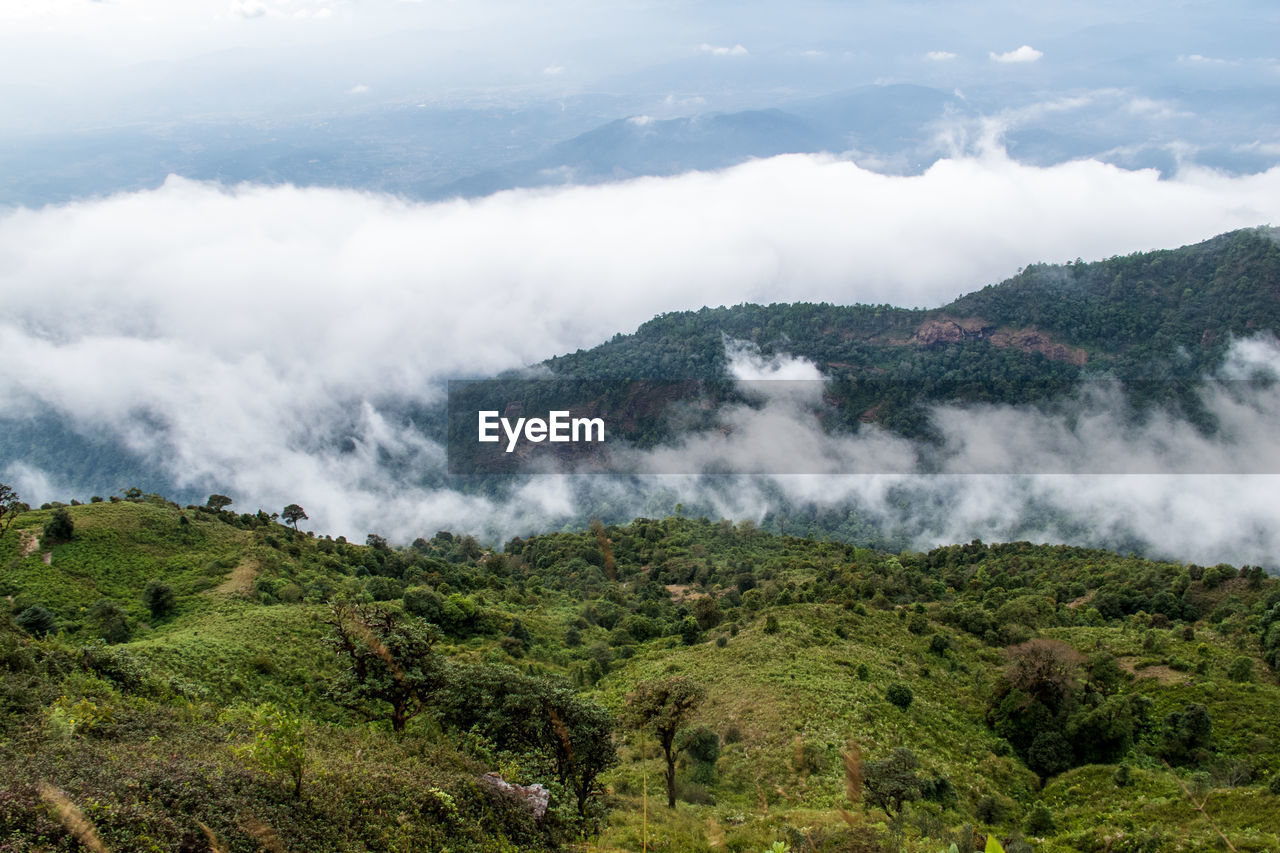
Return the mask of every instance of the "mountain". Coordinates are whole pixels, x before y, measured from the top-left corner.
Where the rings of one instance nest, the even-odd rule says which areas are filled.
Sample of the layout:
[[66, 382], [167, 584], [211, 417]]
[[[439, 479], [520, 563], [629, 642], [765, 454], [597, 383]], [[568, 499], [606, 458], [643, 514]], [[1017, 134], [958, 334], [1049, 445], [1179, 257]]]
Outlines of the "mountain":
[[[1195, 393], [1204, 376], [1217, 372], [1236, 340], [1280, 333], [1280, 249], [1274, 229], [1258, 228], [1225, 234], [1199, 244], [1088, 263], [1029, 266], [1011, 278], [934, 309], [909, 309], [885, 305], [782, 304], [721, 307], [665, 314], [596, 347], [552, 358], [539, 367], [544, 376], [616, 385], [619, 380], [651, 380], [669, 385], [646, 401], [631, 437], [652, 447], [677, 435], [683, 429], [666, 421], [672, 382], [697, 380], [730, 387], [725, 340], [744, 342], [765, 358], [781, 355], [809, 360], [830, 380], [827, 430], [853, 432], [870, 421], [913, 439], [937, 440], [925, 405], [938, 402], [1039, 403], [1075, 394], [1081, 382], [1121, 380], [1136, 404], [1172, 407], [1205, 434], [1212, 434], [1216, 420]], [[0, 420], [0, 460], [40, 472], [60, 496], [112, 495], [133, 486], [194, 501], [228, 487], [215, 481], [191, 479], [156, 457], [144, 456], [120, 439], [46, 409]], [[389, 455], [380, 461], [389, 483], [504, 496], [509, 483], [454, 478], [416, 462]], [[445, 420], [441, 408], [408, 399], [381, 402], [382, 415], [436, 442], [443, 442]], [[865, 519], [849, 525], [846, 511], [805, 530], [857, 538], [863, 544], [911, 541], [909, 527], [869, 534]], [[315, 439], [331, 448], [355, 452], [345, 427], [318, 424]], [[164, 446], [164, 424], [138, 424], [158, 448]], [[668, 511], [680, 496], [655, 500], [654, 511]], [[595, 514], [614, 499], [603, 497], [584, 512]], [[1113, 548], [1137, 544], [1128, 539], [1108, 541]], [[636, 513], [634, 505], [611, 520], [622, 520]]]
[[[750, 524], [675, 517], [533, 535], [492, 550], [445, 531], [398, 549], [373, 536], [363, 545], [291, 528], [268, 517], [141, 496], [19, 513], [0, 546], [0, 768], [11, 781], [0, 799], [0, 835], [12, 851], [76, 850], [91, 826], [100, 849], [363, 850], [450, 848], [460, 850], [768, 849], [775, 842], [800, 850], [981, 848], [988, 835], [1012, 850], [1104, 850], [1121, 836], [1147, 849], [1217, 850], [1219, 834], [1241, 851], [1280, 845], [1280, 721], [1275, 714], [1280, 582], [1251, 567], [1157, 562], [1067, 546], [977, 542], [893, 553], [762, 532]], [[675, 809], [666, 809], [663, 752], [635, 697], [659, 687], [687, 689], [691, 707], [676, 717]], [[411, 679], [422, 708], [397, 731], [391, 698]], [[546, 817], [535, 820], [527, 798], [541, 784], [550, 796]], [[591, 767], [584, 807], [573, 787]]]
[[918, 172], [937, 159], [936, 126], [944, 117], [957, 118], [970, 112], [961, 99], [928, 87], [900, 84], [864, 87], [838, 95], [793, 102], [777, 108], [659, 119], [644, 115], [618, 120], [554, 145], [540, 155], [459, 180], [443, 189], [442, 195], [477, 196], [511, 188], [594, 183], [643, 176], [675, 175], [690, 170], [713, 170], [733, 166], [750, 159], [789, 153], [854, 152], [898, 172]]

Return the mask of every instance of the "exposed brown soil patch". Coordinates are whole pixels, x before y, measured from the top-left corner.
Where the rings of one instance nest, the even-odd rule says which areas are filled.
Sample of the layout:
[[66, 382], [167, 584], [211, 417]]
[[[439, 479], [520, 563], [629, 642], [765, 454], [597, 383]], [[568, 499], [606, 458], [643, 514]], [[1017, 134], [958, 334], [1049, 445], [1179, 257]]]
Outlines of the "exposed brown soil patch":
[[39, 539], [37, 535], [31, 531], [27, 530], [23, 530], [19, 532], [20, 538], [20, 556], [25, 558], [36, 552], [39, 548]]
[[253, 560], [245, 560], [236, 566], [232, 571], [228, 579], [211, 591], [220, 594], [244, 594], [251, 591], [258, 572], [258, 563]]
[[1077, 609], [1090, 603], [1096, 594], [1096, 590], [1092, 590], [1085, 594], [1075, 599], [1068, 603], [1067, 606], [1072, 609]]
[[1088, 359], [1087, 353], [1082, 349], [1053, 341], [1047, 334], [1034, 329], [1022, 329], [1010, 331], [996, 331], [990, 335], [989, 340], [995, 346], [1016, 348], [1023, 352], [1037, 352], [1054, 361], [1063, 361], [1078, 365], [1084, 365]]
[[1083, 365], [1089, 360], [1085, 350], [1056, 341], [1047, 333], [1034, 328], [1012, 329], [998, 329], [981, 318], [972, 317], [962, 318], [940, 315], [921, 324], [910, 338], [904, 341], [889, 341], [895, 343], [927, 347], [976, 340], [985, 340], [994, 346], [1015, 348], [1026, 353], [1038, 352], [1051, 360]]
[[1161, 684], [1174, 684], [1189, 683], [1190, 679], [1186, 673], [1179, 672], [1164, 665], [1155, 665], [1136, 669], [1134, 660], [1121, 658], [1118, 662], [1123, 669], [1133, 675], [1139, 680], [1151, 679]]
[[687, 601], [695, 600], [699, 598], [707, 597], [706, 593], [698, 592], [694, 591], [690, 585], [669, 584], [665, 587], [670, 595], [673, 602], [678, 604]]

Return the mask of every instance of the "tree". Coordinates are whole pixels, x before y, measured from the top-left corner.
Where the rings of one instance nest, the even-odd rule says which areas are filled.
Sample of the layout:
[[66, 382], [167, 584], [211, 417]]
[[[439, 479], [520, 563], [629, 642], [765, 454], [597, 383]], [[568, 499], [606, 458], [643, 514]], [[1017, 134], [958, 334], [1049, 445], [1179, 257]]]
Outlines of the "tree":
[[907, 803], [920, 799], [923, 780], [917, 775], [918, 761], [911, 749], [897, 748], [891, 752], [890, 756], [880, 761], [862, 763], [862, 774], [864, 796], [867, 802], [884, 810], [887, 816], [894, 822], [900, 817]]
[[26, 505], [20, 501], [18, 494], [8, 485], [0, 483], [0, 538], [4, 535], [20, 513], [26, 510]]
[[297, 523], [301, 520], [305, 520], [309, 518], [302, 507], [296, 504], [290, 504], [283, 509], [281, 516], [285, 522], [293, 525], [296, 532], [297, 530]]
[[381, 704], [390, 705], [389, 719], [395, 732], [403, 732], [407, 721], [424, 711], [444, 682], [443, 666], [433, 648], [439, 636], [434, 627], [419, 619], [372, 606], [334, 604], [327, 622], [333, 630], [327, 641], [349, 664], [330, 685], [329, 692], [335, 701], [373, 717], [387, 715]]
[[1077, 677], [1083, 657], [1075, 649], [1059, 641], [1047, 639], [1034, 639], [1009, 649], [1010, 663], [1003, 677], [1008, 686], [1025, 694], [1056, 713], [1063, 703], [1075, 690]]
[[612, 738], [614, 719], [605, 708], [581, 696], [564, 680], [534, 677], [506, 667], [465, 664], [450, 667], [446, 685], [439, 695], [443, 721], [460, 731], [480, 733], [498, 749], [526, 756], [537, 762], [546, 762], [546, 769], [575, 793], [579, 814], [585, 817], [592, 797], [600, 793], [599, 775], [618, 762]]
[[1173, 763], [1194, 763], [1207, 757], [1212, 735], [1212, 719], [1205, 705], [1197, 703], [1187, 705], [1182, 712], [1171, 712], [1165, 718], [1165, 728], [1159, 750], [1161, 757]]
[[42, 541], [46, 546], [70, 541], [74, 531], [74, 524], [69, 512], [64, 508], [60, 507], [55, 509], [43, 528]]
[[146, 584], [143, 594], [143, 600], [153, 618], [161, 618], [172, 612], [176, 604], [176, 599], [173, 587], [157, 579], [153, 579]]
[[227, 496], [219, 494], [212, 494], [207, 498], [206, 507], [216, 512], [220, 512], [233, 503], [233, 499]]
[[675, 808], [675, 762], [679, 751], [675, 744], [676, 734], [693, 711], [700, 706], [705, 697], [705, 690], [685, 677], [676, 676], [666, 679], [641, 682], [626, 699], [626, 712], [633, 727], [652, 731], [658, 739], [666, 761], [666, 783], [669, 808]]

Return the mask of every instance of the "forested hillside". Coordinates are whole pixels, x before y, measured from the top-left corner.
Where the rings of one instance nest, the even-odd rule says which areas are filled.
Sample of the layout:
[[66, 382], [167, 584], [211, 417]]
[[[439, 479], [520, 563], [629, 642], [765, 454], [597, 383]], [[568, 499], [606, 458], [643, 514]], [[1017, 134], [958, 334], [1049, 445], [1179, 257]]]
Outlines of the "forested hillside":
[[[1087, 263], [1029, 266], [1010, 279], [969, 294], [939, 309], [916, 310], [888, 305], [780, 304], [721, 307], [665, 314], [592, 349], [551, 358], [544, 363], [551, 377], [617, 387], [621, 380], [713, 383], [710, 388], [665, 384], [649, 392], [634, 387], [636, 417], [617, 434], [647, 447], [678, 437], [680, 429], [665, 418], [678, 390], [720, 401], [732, 396], [726, 341], [748, 342], [764, 355], [785, 354], [811, 360], [829, 379], [827, 428], [848, 431], [870, 421], [915, 438], [933, 437], [925, 405], [942, 401], [1032, 403], [1074, 393], [1082, 380], [1121, 380], [1131, 401], [1169, 406], [1209, 430], [1214, 419], [1196, 399], [1195, 386], [1218, 369], [1232, 342], [1251, 335], [1280, 333], [1280, 245], [1272, 228], [1232, 232], [1196, 245]], [[37, 406], [21, 415], [0, 419], [0, 457], [38, 470], [51, 481], [108, 495], [133, 485], [197, 500], [196, 486], [154, 458], [86, 422]], [[424, 389], [423, 399], [380, 399], [379, 416], [431, 441], [445, 443], [445, 409]], [[451, 478], [444, 470], [408, 463], [393, 454], [381, 462], [385, 482], [501, 495], [504, 483]], [[355, 452], [351, 434], [365, 401], [353, 400], [347, 413], [309, 438], [319, 453]], [[851, 533], [847, 524], [814, 521], [818, 529], [866, 543], [880, 542], [887, 531]], [[150, 445], [165, 447], [164, 424], [141, 417], [132, 427], [150, 436]], [[599, 392], [582, 400], [588, 407], [605, 399]], [[224, 488], [210, 481], [202, 488]]]
[[[1275, 850], [1280, 844], [1280, 687], [1280, 583], [1255, 567], [1154, 562], [1100, 551], [1026, 543], [953, 545], [926, 552], [890, 553], [760, 532], [751, 524], [670, 516], [488, 544], [441, 531], [399, 548], [372, 534], [362, 545], [293, 528], [267, 512], [237, 513], [222, 495], [186, 508], [136, 491], [124, 498], [24, 511], [11, 494], [0, 552], [0, 770], [10, 782], [0, 794], [0, 850], [44, 850], [911, 850], [980, 849], [989, 835], [1013, 850]], [[305, 528], [305, 512], [294, 506], [282, 515]]]
[[1236, 231], [1181, 249], [1139, 253], [1092, 263], [1032, 264], [1005, 281], [965, 295], [939, 309], [910, 309], [888, 305], [777, 304], [765, 306], [748, 304], [663, 315], [597, 348], [547, 360], [556, 373], [583, 378], [717, 378], [725, 374], [722, 334], [808, 359], [831, 372], [884, 371], [899, 380], [988, 381], [1011, 403], [1021, 396], [997, 385], [1005, 374], [1037, 381], [1108, 371], [1123, 379], [1164, 378], [1176, 370], [1194, 372], [1214, 364], [1232, 337], [1280, 329], [1280, 245], [1275, 228]]

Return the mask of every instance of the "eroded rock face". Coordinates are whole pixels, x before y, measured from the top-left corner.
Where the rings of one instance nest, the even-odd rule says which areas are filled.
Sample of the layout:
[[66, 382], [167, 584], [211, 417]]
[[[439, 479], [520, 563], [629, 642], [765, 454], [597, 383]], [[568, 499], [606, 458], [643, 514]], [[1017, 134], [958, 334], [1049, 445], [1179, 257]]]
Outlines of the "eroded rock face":
[[998, 332], [990, 335], [990, 342], [996, 346], [1012, 346], [1024, 352], [1037, 352], [1054, 361], [1064, 361], [1079, 365], [1085, 364], [1088, 359], [1086, 351], [1080, 348], [1053, 341], [1047, 334], [1034, 329], [1025, 329], [1009, 332]]
[[919, 327], [912, 338], [912, 342], [924, 346], [961, 342], [976, 335], [968, 333], [965, 329], [956, 322], [948, 319], [929, 320]]
[[525, 786], [514, 784], [503, 779], [499, 774], [490, 772], [479, 778], [484, 783], [494, 789], [517, 799], [525, 805], [533, 815], [535, 819], [541, 821], [544, 817], [548, 807], [550, 795], [549, 790], [540, 784]]
[[1085, 364], [1088, 359], [1086, 350], [1056, 341], [1047, 333], [1034, 328], [1012, 329], [996, 329], [980, 318], [955, 318], [943, 316], [923, 322], [906, 343], [925, 347], [958, 343], [970, 340], [985, 340], [996, 347], [1012, 347], [1028, 353], [1037, 352], [1054, 361], [1064, 361], [1079, 365]]

